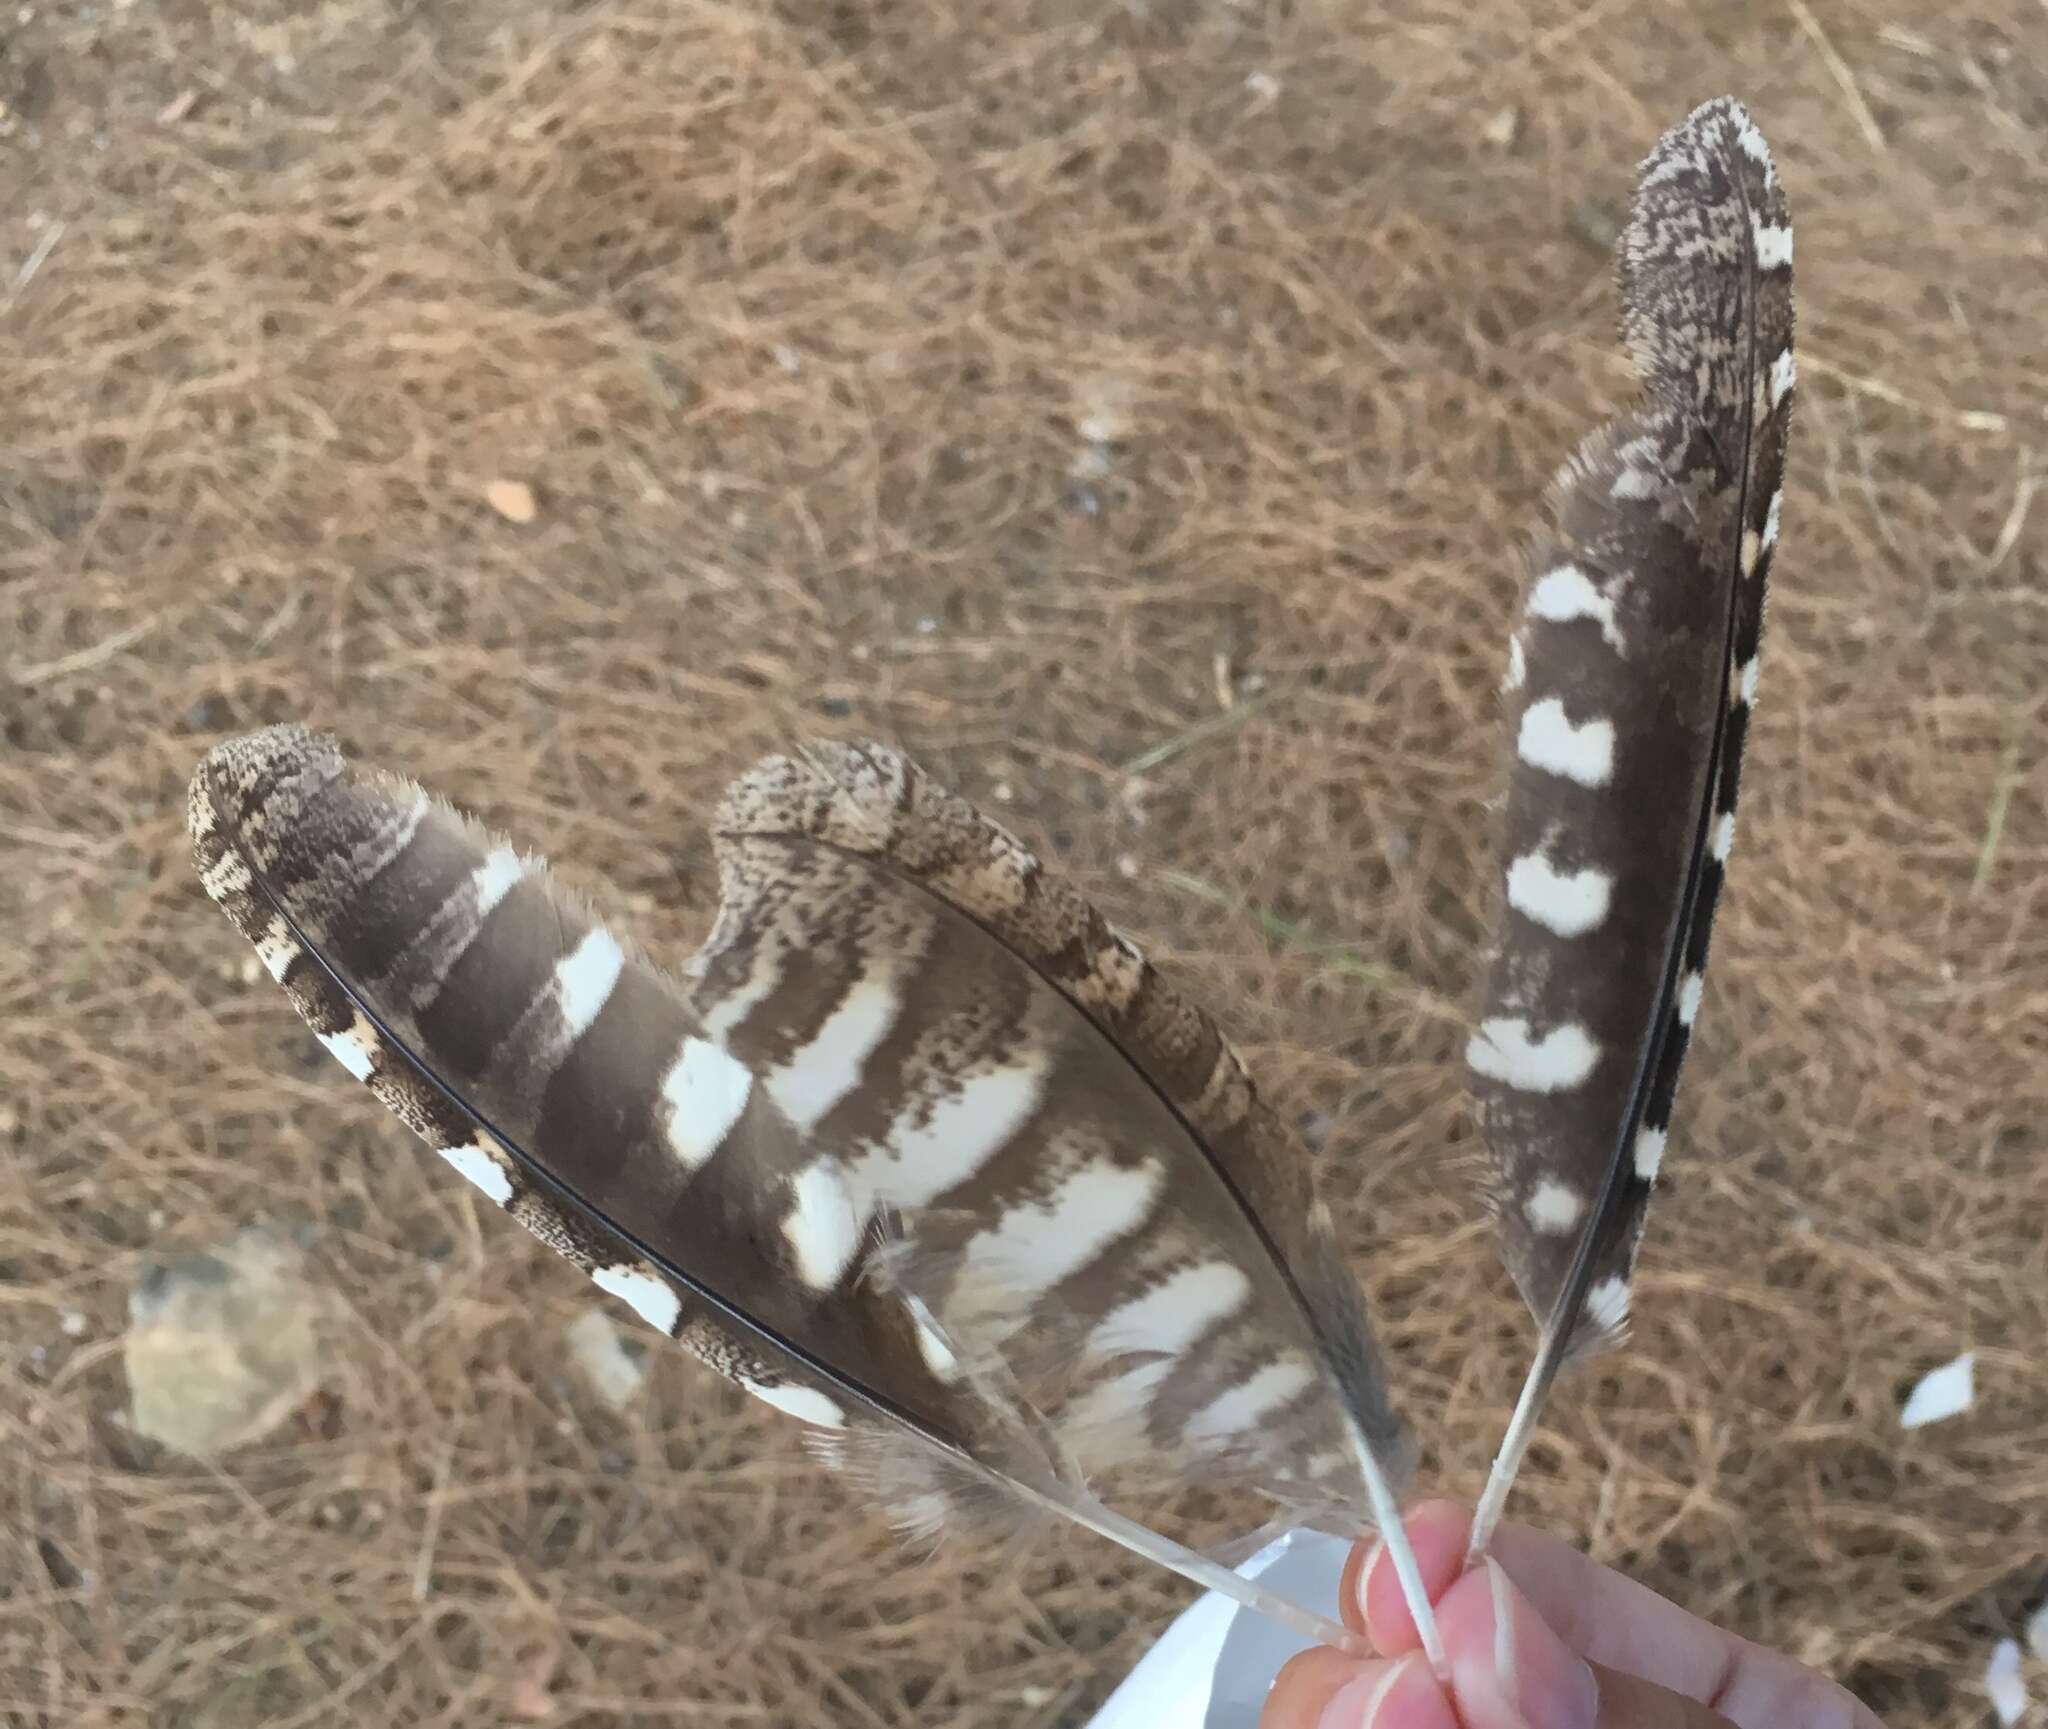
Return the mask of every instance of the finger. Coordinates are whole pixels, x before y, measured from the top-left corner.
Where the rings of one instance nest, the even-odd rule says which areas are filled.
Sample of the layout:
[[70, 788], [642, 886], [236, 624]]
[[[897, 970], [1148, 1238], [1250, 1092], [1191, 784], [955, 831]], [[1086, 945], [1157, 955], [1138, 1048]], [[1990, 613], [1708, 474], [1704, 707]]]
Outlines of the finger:
[[1325, 1648], [1300, 1653], [1283, 1668], [1270, 1693], [1260, 1719], [1260, 1729], [1462, 1729], [1452, 1708], [1422, 1657], [1360, 1662]]
[[[1742, 1729], [1883, 1729], [1877, 1717], [1844, 1689], [1790, 1659], [1714, 1628], [1654, 1592], [1587, 1558], [1563, 1540], [1512, 1523], [1498, 1530], [1491, 1551], [1512, 1582], [1565, 1645], [1594, 1664], [1709, 1706]], [[1390, 1656], [1416, 1649], [1419, 1645], [1394, 1569], [1381, 1548], [1351, 1556], [1340, 1599], [1347, 1622], [1368, 1632], [1376, 1648]], [[1405, 1521], [1430, 1597], [1441, 1605], [1461, 1566], [1471, 1515], [1455, 1503], [1437, 1501], [1420, 1505]]]
[[1283, 1666], [1270, 1689], [1260, 1717], [1259, 1729], [1315, 1729], [1323, 1710], [1345, 1685], [1362, 1674], [1381, 1674], [1392, 1665], [1376, 1662], [1362, 1662], [1326, 1646], [1316, 1646], [1300, 1653]]
[[1742, 1729], [1883, 1729], [1876, 1716], [1837, 1684], [1783, 1655], [1721, 1631], [1639, 1584], [1590, 1560], [1560, 1538], [1509, 1524], [1498, 1531], [1491, 1550], [1513, 1585], [1566, 1646], [1592, 1663], [1708, 1706]]
[[[1419, 1649], [1420, 1641], [1396, 1572], [1382, 1544], [1353, 1550], [1341, 1580], [1338, 1600], [1347, 1624], [1369, 1635], [1379, 1652], [1392, 1657]], [[1471, 1517], [1469, 1511], [1450, 1501], [1424, 1502], [1406, 1516], [1404, 1523], [1428, 1597], [1434, 1603], [1460, 1575]]]
[[1457, 1708], [1465, 1729], [1877, 1729], [1876, 1720], [1825, 1678], [1752, 1646], [1747, 1648], [1791, 1676], [1790, 1686], [1737, 1699], [1689, 1696], [1632, 1673], [1587, 1662], [1556, 1633], [1498, 1562], [1489, 1557], [1480, 1571], [1467, 1575], [1446, 1594], [1439, 1611]]
[[1740, 1642], [1632, 1580], [1593, 1561], [1558, 1537], [1516, 1525], [1503, 1525], [1494, 1537], [1491, 1554], [1536, 1612], [1570, 1648], [1591, 1661], [1636, 1676], [1695, 1700], [1711, 1700], [1718, 1694]]
[[[1599, 1691], [1599, 1710], [1592, 1729], [1731, 1729], [1731, 1720], [1699, 1702], [1632, 1675], [1593, 1665]], [[1805, 1729], [1815, 1721], [1809, 1718], [1784, 1718], [1779, 1722]]]
[[1549, 1628], [1499, 1565], [1490, 1558], [1451, 1587], [1437, 1608], [1457, 1708], [1466, 1729], [1595, 1729], [1602, 1695], [1592, 1667]]

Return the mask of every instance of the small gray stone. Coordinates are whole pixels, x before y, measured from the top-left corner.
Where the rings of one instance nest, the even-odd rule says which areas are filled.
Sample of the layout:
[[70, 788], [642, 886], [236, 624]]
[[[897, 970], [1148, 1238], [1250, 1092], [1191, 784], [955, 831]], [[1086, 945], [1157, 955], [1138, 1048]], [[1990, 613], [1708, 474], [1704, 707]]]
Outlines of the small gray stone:
[[646, 1375], [642, 1353], [624, 1338], [606, 1312], [593, 1309], [582, 1314], [567, 1330], [567, 1338], [573, 1358], [600, 1397], [614, 1410], [625, 1408], [637, 1393]]
[[193, 1457], [209, 1458], [266, 1435], [309, 1398], [319, 1385], [324, 1360], [319, 1337], [324, 1305], [321, 1295], [302, 1275], [299, 1249], [254, 1226], [214, 1249], [190, 1252], [148, 1267], [131, 1295], [124, 1356], [131, 1397], [130, 1423], [136, 1432]]
[[1573, 208], [1568, 222], [1571, 235], [1592, 250], [1603, 253], [1611, 253], [1617, 245], [1625, 224], [1625, 214], [1612, 200], [1595, 197], [1581, 199]]

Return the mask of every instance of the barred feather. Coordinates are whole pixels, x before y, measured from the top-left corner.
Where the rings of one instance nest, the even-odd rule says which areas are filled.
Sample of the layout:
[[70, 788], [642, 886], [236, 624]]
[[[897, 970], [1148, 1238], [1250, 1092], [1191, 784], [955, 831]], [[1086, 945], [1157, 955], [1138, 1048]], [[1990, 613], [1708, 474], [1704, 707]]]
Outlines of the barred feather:
[[754, 1394], [828, 1432], [825, 1453], [879, 1489], [900, 1525], [923, 1533], [996, 1505], [1055, 1510], [1272, 1612], [1261, 1592], [1110, 1512], [1101, 1484], [1234, 1479], [1304, 1516], [1399, 1523], [1393, 1494], [1410, 1449], [1387, 1395], [1361, 1298], [1299, 1153], [1212, 1022], [1018, 842], [886, 749], [836, 746], [764, 762], [729, 790], [714, 824], [723, 900], [715, 928], [680, 982], [665, 975], [554, 888], [542, 869], [407, 782], [351, 774], [332, 743], [288, 726], [225, 743], [206, 759], [192, 786], [191, 827], [202, 880], [332, 1052], [466, 1178], [652, 1323]]
[[1483, 1548], [1549, 1385], [1564, 1362], [1618, 1340], [1626, 1330], [1633, 1264], [1670, 1128], [1679, 1075], [1701, 1000], [1710, 933], [1734, 831], [1738, 777], [1757, 680], [1767, 581], [1778, 536], [1794, 380], [1791, 225], [1763, 135], [1737, 103], [1707, 102], [1661, 140], [1644, 165], [1619, 261], [1623, 330], [1646, 386], [1641, 402], [1587, 440], [1553, 485], [1554, 532], [1539, 536], [1504, 690], [1512, 740], [1505, 809], [1506, 882], [1482, 1014], [1466, 1055], [1495, 1174], [1492, 1193], [1506, 1264], [1544, 1331], [1474, 1532], [1474, 1553]]

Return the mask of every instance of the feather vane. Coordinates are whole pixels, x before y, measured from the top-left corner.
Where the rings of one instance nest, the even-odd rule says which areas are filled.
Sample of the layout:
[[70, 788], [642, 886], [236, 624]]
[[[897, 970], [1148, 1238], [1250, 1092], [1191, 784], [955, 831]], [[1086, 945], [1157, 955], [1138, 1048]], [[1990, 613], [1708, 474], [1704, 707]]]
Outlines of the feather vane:
[[1701, 1004], [1709, 938], [1733, 839], [1738, 779], [1757, 682], [1767, 583], [1778, 536], [1793, 384], [1792, 226], [1764, 137], [1740, 105], [1726, 98], [1705, 104], [1663, 137], [1643, 165], [1618, 264], [1624, 336], [1645, 384], [1641, 401], [1589, 438], [1559, 475], [1550, 494], [1555, 529], [1538, 536], [1504, 690], [1509, 722], [1504, 889], [1482, 1010], [1466, 1059], [1493, 1170], [1492, 1201], [1507, 1267], [1542, 1327], [1536, 1356], [1474, 1524], [1472, 1554], [1483, 1552], [1548, 1390], [1562, 1366], [1624, 1337], [1634, 1261], [1669, 1133], [1681, 1068]]
[[1363, 1509], [1395, 1534], [1410, 1443], [1389, 1401], [1362, 1298], [1295, 1146], [1212, 1021], [1012, 837], [881, 747], [827, 747], [763, 762], [730, 789], [713, 823], [722, 899], [715, 928], [680, 980], [665, 974], [552, 884], [543, 868], [408, 782], [351, 772], [330, 740], [287, 726], [229, 741], [210, 753], [194, 780], [189, 820], [202, 881], [334, 1055], [459, 1172], [608, 1291], [748, 1391], [814, 1426], [822, 1455], [875, 1488], [900, 1526], [918, 1534], [1027, 1508], [1059, 1513], [1336, 1644], [1352, 1637], [1114, 1512], [1101, 1490], [1124, 1479], [1230, 1481], [1263, 1493], [1295, 1515], [1359, 1528]]

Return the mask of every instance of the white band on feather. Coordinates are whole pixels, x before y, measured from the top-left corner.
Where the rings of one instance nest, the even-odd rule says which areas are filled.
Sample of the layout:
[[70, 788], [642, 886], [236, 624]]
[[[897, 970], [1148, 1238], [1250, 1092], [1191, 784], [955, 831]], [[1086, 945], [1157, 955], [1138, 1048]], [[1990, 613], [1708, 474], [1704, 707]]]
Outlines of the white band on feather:
[[838, 1285], [859, 1253], [865, 1222], [837, 1165], [820, 1159], [801, 1169], [792, 1180], [793, 1205], [783, 1222], [783, 1233], [790, 1247], [798, 1277], [813, 1290], [830, 1291]]
[[1585, 571], [1575, 564], [1565, 563], [1545, 572], [1532, 589], [1527, 609], [1531, 616], [1549, 622], [1563, 623], [1586, 618], [1597, 623], [1605, 641], [1619, 653], [1624, 646], [1612, 598], [1597, 588]]
[[1788, 347], [1779, 354], [1772, 364], [1770, 376], [1771, 405], [1773, 409], [1779, 407], [1794, 388], [1797, 374], [1796, 361], [1792, 350]]
[[1189, 1441], [1212, 1439], [1244, 1430], [1262, 1417], [1298, 1395], [1316, 1379], [1306, 1362], [1291, 1356], [1258, 1368], [1249, 1378], [1224, 1392], [1191, 1417], [1183, 1433]]
[[300, 951], [300, 946], [282, 913], [273, 915], [264, 936], [256, 945], [259, 959], [274, 980], [282, 984], [292, 960]]
[[1704, 977], [1701, 972], [1695, 971], [1686, 975], [1681, 983], [1678, 994], [1677, 1013], [1681, 1025], [1689, 1028], [1695, 1023], [1702, 1000], [1704, 988]]
[[676, 1057], [663, 1076], [660, 1089], [665, 1112], [664, 1133], [669, 1149], [687, 1170], [695, 1170], [715, 1154], [746, 1109], [754, 1078], [748, 1069], [720, 1047], [700, 1038], [685, 1037]]
[[556, 986], [561, 1014], [569, 1038], [576, 1039], [595, 1021], [616, 986], [625, 961], [618, 941], [601, 927], [591, 929], [575, 949], [556, 964]]
[[1630, 1310], [1630, 1287], [1620, 1277], [1609, 1277], [1594, 1285], [1588, 1293], [1584, 1312], [1588, 1322], [1599, 1334], [1610, 1334], [1616, 1332], [1627, 1323]]
[[476, 915], [479, 920], [492, 911], [524, 874], [525, 868], [517, 852], [509, 846], [501, 846], [492, 850], [472, 874], [472, 882], [476, 900]]
[[834, 1008], [813, 1037], [784, 1063], [764, 1076], [768, 1094], [800, 1132], [808, 1133], [836, 1105], [859, 1084], [867, 1062], [896, 1021], [903, 1001], [890, 978], [862, 978]]
[[1091, 1354], [1109, 1357], [1124, 1353], [1160, 1353], [1173, 1357], [1187, 1350], [1216, 1323], [1240, 1308], [1251, 1289], [1244, 1272], [1226, 1260], [1210, 1260], [1179, 1268], [1163, 1282], [1112, 1310], [1094, 1329], [1088, 1341]]
[[1529, 919], [1560, 936], [1574, 938], [1596, 928], [1606, 918], [1614, 880], [1606, 873], [1593, 868], [1561, 873], [1539, 852], [1516, 857], [1509, 869], [1506, 882], [1509, 905]]
[[595, 1268], [590, 1277], [599, 1288], [622, 1299], [646, 1322], [662, 1333], [672, 1335], [680, 1312], [680, 1300], [666, 1280], [648, 1268], [629, 1263]]
[[1774, 164], [1765, 138], [1745, 111], [1741, 116], [1738, 124], [1737, 137], [1740, 148], [1762, 167], [1766, 189], [1773, 186], [1775, 179]]
[[1164, 1174], [1156, 1160], [1130, 1167], [1101, 1162], [1082, 1167], [1062, 1180], [1044, 1200], [1013, 1203], [994, 1226], [971, 1237], [964, 1250], [958, 1280], [961, 1291], [988, 1304], [997, 1329], [1022, 1319], [1022, 1309], [1052, 1287], [1090, 1264], [1111, 1244], [1143, 1223], [1155, 1203]]
[[1016, 1134], [1039, 1106], [1046, 1069], [1040, 1057], [1032, 1057], [963, 1077], [954, 1090], [935, 1101], [922, 1097], [911, 1100], [884, 1134], [864, 1149], [849, 1174], [858, 1197], [871, 1197], [905, 1209], [926, 1205], [956, 1184], [970, 1178]]
[[321, 1044], [359, 1081], [367, 1081], [373, 1071], [379, 1040], [375, 1027], [358, 1011], [350, 1027], [339, 1033], [317, 1035]]
[[1554, 1179], [1547, 1178], [1538, 1182], [1524, 1204], [1524, 1213], [1533, 1229], [1546, 1235], [1565, 1235], [1572, 1231], [1586, 1210], [1584, 1198], [1568, 1186]]
[[1752, 214], [1752, 222], [1757, 263], [1760, 269], [1769, 270], [1789, 267], [1793, 260], [1793, 234], [1790, 227], [1766, 224]]
[[764, 1403], [814, 1426], [838, 1430], [846, 1425], [844, 1413], [836, 1402], [817, 1390], [793, 1384], [764, 1384], [741, 1376], [736, 1378], [744, 1390]]
[[1591, 788], [1605, 785], [1612, 776], [1615, 730], [1611, 720], [1595, 719], [1576, 724], [1567, 717], [1561, 700], [1551, 696], [1531, 706], [1522, 716], [1517, 747], [1520, 758], [1534, 767]]
[[500, 1207], [508, 1203], [514, 1191], [513, 1183], [498, 1155], [478, 1142], [464, 1145], [438, 1148], [438, 1153], [451, 1167]]
[[1545, 1093], [1569, 1090], [1583, 1083], [1596, 1065], [1600, 1049], [1584, 1027], [1570, 1023], [1552, 1028], [1537, 1039], [1527, 1019], [1502, 1017], [1484, 1021], [1467, 1045], [1467, 1063], [1479, 1075], [1522, 1091]]

